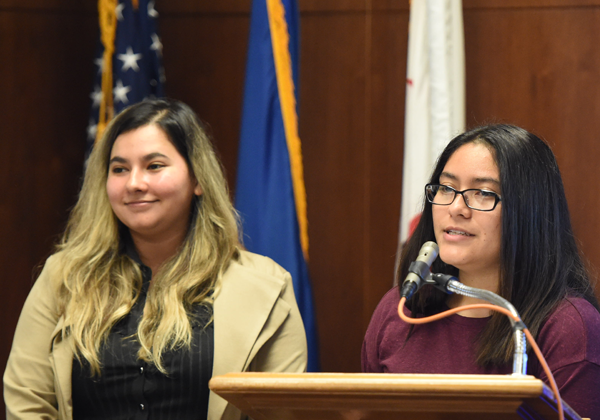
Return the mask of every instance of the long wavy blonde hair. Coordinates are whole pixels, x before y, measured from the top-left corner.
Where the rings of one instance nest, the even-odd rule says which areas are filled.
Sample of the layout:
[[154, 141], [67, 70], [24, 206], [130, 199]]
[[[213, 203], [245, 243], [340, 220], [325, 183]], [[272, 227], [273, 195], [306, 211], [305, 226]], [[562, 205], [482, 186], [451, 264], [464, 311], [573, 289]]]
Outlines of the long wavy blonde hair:
[[163, 352], [191, 345], [192, 329], [189, 316], [192, 306], [198, 304], [211, 304], [213, 293], [230, 262], [239, 256], [240, 246], [236, 213], [232, 205], [219, 160], [196, 114], [186, 104], [171, 100], [150, 100], [131, 106], [118, 115], [110, 124], [90, 155], [79, 199], [72, 211], [64, 234], [58, 248], [60, 282], [59, 289], [59, 310], [65, 321], [63, 333], [70, 335], [76, 356], [89, 362], [92, 374], [100, 374], [102, 364], [98, 354], [112, 327], [129, 312], [139, 296], [143, 281], [140, 268], [131, 258], [122, 252], [122, 239], [120, 233], [125, 228], [114, 214], [108, 199], [106, 187], [110, 154], [114, 143], [119, 135], [153, 123], [161, 128], [185, 160], [204, 193], [192, 201], [191, 222], [187, 235], [178, 252], [154, 273], [136, 338], [141, 345], [138, 357], [157, 366], [162, 372], [166, 373], [160, 359]]

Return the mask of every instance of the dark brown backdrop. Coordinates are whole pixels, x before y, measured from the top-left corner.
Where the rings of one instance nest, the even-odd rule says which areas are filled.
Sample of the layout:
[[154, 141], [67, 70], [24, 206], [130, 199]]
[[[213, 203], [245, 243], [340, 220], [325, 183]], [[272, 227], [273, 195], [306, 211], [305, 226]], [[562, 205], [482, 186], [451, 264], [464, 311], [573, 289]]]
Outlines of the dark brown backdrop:
[[[300, 133], [303, 145], [308, 202], [312, 276], [319, 329], [322, 367], [327, 371], [358, 371], [362, 335], [377, 302], [391, 285], [400, 204], [403, 140], [404, 89], [409, 0], [299, 0], [301, 10]], [[0, 157], [0, 246], [1, 286], [0, 367], [5, 364], [18, 314], [32, 283], [34, 269], [49, 253], [75, 199], [81, 173], [97, 32], [95, 1], [57, 0], [0, 0]], [[576, 232], [586, 255], [595, 267], [600, 267], [600, 227], [594, 218], [600, 205], [595, 164], [600, 160], [598, 143], [600, 83], [600, 0], [464, 0], [467, 77], [467, 113], [469, 126], [489, 121], [518, 123], [550, 141], [561, 165]], [[235, 178], [250, 0], [172, 0], [158, 2], [168, 94], [189, 103], [210, 125], [232, 186]]]

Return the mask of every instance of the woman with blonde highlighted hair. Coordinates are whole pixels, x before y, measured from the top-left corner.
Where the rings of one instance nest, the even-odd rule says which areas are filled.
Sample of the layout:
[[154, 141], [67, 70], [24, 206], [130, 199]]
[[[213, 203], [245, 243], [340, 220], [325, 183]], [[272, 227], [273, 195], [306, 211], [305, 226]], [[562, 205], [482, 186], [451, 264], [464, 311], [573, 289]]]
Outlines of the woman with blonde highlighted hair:
[[306, 341], [289, 274], [270, 259], [246, 252], [240, 244], [236, 218], [218, 158], [197, 116], [186, 104], [171, 100], [150, 100], [128, 107], [112, 121], [90, 156], [81, 192], [56, 253], [48, 259], [25, 304], [20, 317], [4, 379], [4, 392], [8, 419], [37, 418], [60, 419], [124, 419], [128, 418], [239, 419], [243, 414], [208, 389], [208, 380], [214, 375], [238, 371], [304, 371], [306, 364]]

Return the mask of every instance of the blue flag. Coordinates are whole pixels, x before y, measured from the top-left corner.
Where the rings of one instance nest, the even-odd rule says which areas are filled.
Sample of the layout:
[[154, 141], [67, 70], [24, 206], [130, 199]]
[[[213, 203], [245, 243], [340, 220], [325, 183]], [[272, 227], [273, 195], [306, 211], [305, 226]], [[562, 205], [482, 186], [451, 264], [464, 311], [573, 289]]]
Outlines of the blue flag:
[[[114, 2], [116, 7], [103, 9], [105, 5], [99, 8], [101, 37], [98, 50], [94, 62], [97, 66], [93, 91], [90, 95], [92, 102], [91, 113], [88, 128], [88, 140], [90, 149], [98, 134], [99, 123], [103, 109], [107, 116], [106, 123], [126, 107], [149, 97], [164, 97], [164, 70], [162, 66], [162, 46], [157, 29], [157, 13], [154, 7], [154, 1], [142, 0], [120, 0]], [[109, 84], [103, 87], [103, 78], [110, 77]], [[107, 46], [113, 53], [106, 55]], [[109, 72], [105, 76], [102, 72]], [[100, 128], [104, 128], [101, 121]]]
[[296, 0], [254, 0], [252, 6], [241, 132], [235, 203], [242, 219], [245, 246], [249, 251], [268, 256], [285, 268], [292, 276], [295, 294], [305, 327], [308, 344], [308, 371], [319, 371], [318, 344], [310, 281], [307, 264], [308, 252], [308, 240], [306, 214], [306, 203], [299, 138], [297, 128], [296, 94], [298, 85], [298, 60], [299, 18]]

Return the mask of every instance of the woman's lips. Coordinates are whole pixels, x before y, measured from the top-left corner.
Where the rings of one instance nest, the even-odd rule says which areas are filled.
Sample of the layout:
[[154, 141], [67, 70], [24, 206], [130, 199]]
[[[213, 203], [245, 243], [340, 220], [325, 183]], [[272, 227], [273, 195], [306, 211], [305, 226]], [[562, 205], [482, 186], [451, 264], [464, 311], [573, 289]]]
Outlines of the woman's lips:
[[469, 237], [476, 236], [464, 230], [455, 228], [448, 228], [444, 230], [445, 234], [452, 237]]
[[126, 202], [125, 205], [131, 207], [143, 207], [147, 206], [156, 202], [158, 200], [139, 200], [141, 201], [136, 201]]

